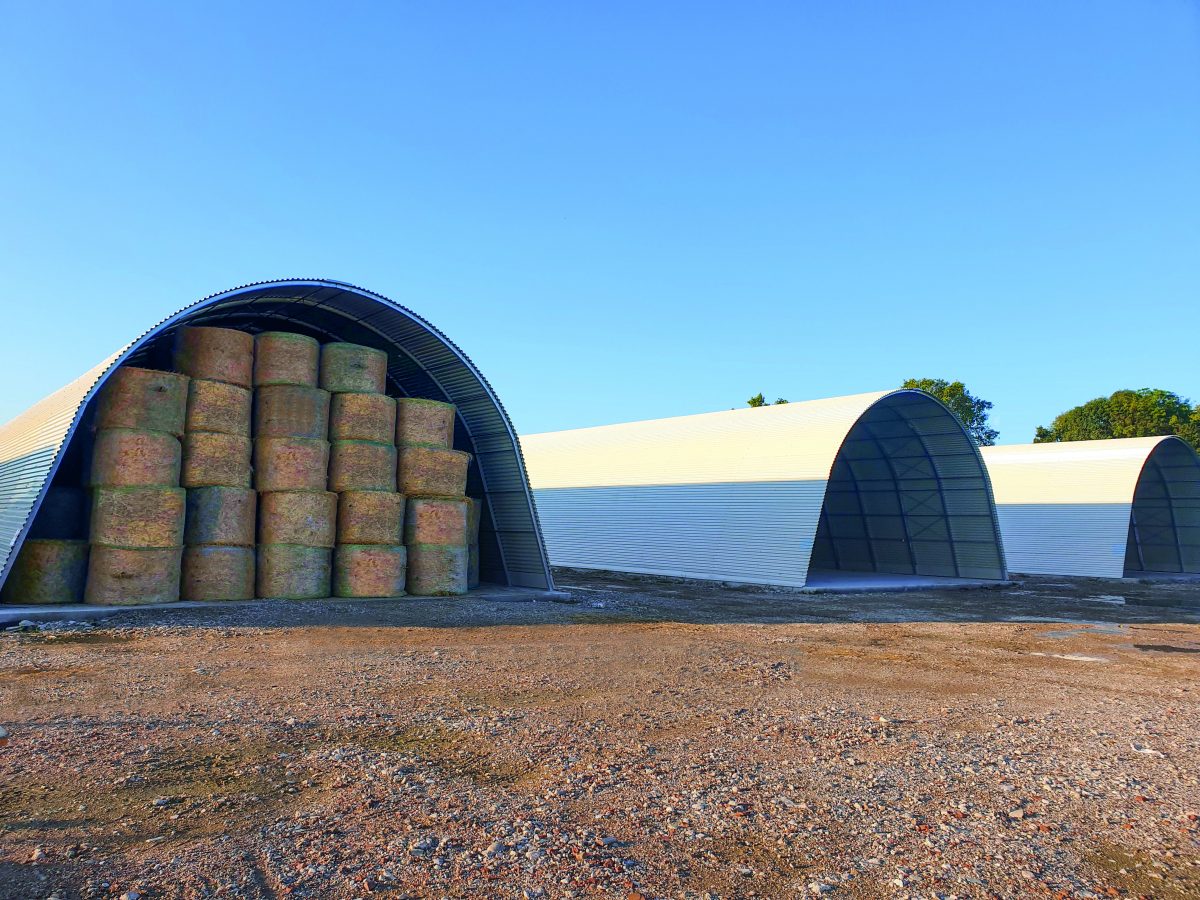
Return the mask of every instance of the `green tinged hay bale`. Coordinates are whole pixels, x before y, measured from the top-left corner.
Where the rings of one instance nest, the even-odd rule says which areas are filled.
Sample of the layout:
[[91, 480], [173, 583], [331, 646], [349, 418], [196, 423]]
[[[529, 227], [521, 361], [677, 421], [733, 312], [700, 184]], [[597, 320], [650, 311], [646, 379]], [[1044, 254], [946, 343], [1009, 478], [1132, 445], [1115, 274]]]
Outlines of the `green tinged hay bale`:
[[330, 414], [330, 436], [332, 440], [361, 440], [392, 445], [394, 441], [396, 414], [396, 400], [383, 394], [373, 393], [340, 393], [333, 396]]
[[397, 402], [397, 410], [395, 440], [396, 445], [422, 445], [446, 448], [452, 448], [455, 419], [455, 407], [449, 403], [419, 398], [399, 398]]
[[167, 432], [124, 429], [102, 429], [95, 434], [90, 484], [100, 486], [154, 486], [171, 487], [178, 486], [180, 480], [182, 451], [179, 439]]
[[185, 507], [185, 491], [179, 488], [136, 487], [130, 488], [97, 487], [93, 493], [91, 528], [91, 541], [95, 544], [136, 549], [173, 548], [181, 546], [183, 542]]
[[337, 520], [337, 544], [347, 544], [396, 545], [402, 543], [406, 499], [403, 495], [391, 492], [377, 491], [347, 491], [339, 494]]
[[410, 445], [398, 447], [397, 480], [398, 490], [406, 495], [462, 497], [465, 493], [470, 454], [464, 452], [435, 447]]
[[214, 545], [240, 547], [253, 547], [255, 543], [257, 494], [253, 489], [221, 486], [194, 487], [187, 491], [184, 542], [185, 546]]
[[300, 385], [279, 384], [262, 386], [255, 391], [254, 418], [254, 434], [256, 438], [291, 437], [325, 440], [329, 432], [330, 394], [323, 390]]
[[259, 540], [260, 544], [285, 544], [309, 547], [331, 547], [335, 545], [338, 496], [331, 492], [305, 491], [264, 492], [260, 497]]
[[329, 445], [327, 441], [300, 438], [259, 438], [254, 441], [254, 468], [255, 488], [261, 492], [300, 490], [305, 491], [325, 491], [327, 485], [329, 458]]
[[291, 384], [316, 388], [318, 382], [320, 343], [309, 336], [288, 332], [262, 332], [255, 337], [254, 382], [255, 387], [279, 384]]
[[439, 497], [409, 497], [407, 507], [404, 531], [404, 543], [408, 545], [418, 544], [467, 546], [469, 535], [469, 513], [467, 500]]
[[184, 431], [189, 379], [185, 375], [122, 365], [112, 373], [103, 386], [97, 400], [95, 427], [99, 429], [121, 428], [165, 432], [179, 437]]
[[254, 350], [254, 339], [252, 335], [235, 329], [201, 326], [189, 326], [179, 329], [176, 337], [175, 356], [175, 369], [194, 378], [228, 383], [247, 388], [251, 387], [253, 370]]
[[184, 435], [183, 443], [183, 461], [180, 483], [187, 488], [214, 486], [249, 487], [251, 482], [251, 440], [243, 436], [210, 432], [191, 432]]
[[196, 379], [192, 379], [189, 385], [187, 403], [186, 428], [187, 432], [216, 432], [246, 437], [250, 436], [252, 395], [251, 390], [224, 382]]
[[132, 549], [94, 545], [90, 549], [85, 597], [85, 603], [100, 605], [137, 605], [176, 602], [179, 598], [182, 548], [162, 549]]
[[320, 366], [320, 387], [334, 393], [381, 393], [385, 391], [387, 368], [387, 356], [385, 352], [361, 345], [341, 342], [322, 344]]
[[335, 549], [333, 579], [333, 592], [335, 597], [352, 598], [388, 598], [405, 596], [407, 550], [403, 546], [367, 545], [355, 545], [341, 544]]
[[87, 492], [81, 488], [65, 486], [50, 486], [28, 533], [30, 539], [65, 540], [87, 539], [90, 519], [90, 499]]
[[464, 594], [468, 591], [468, 548], [463, 546], [429, 545], [407, 545], [407, 572], [406, 591], [411, 596], [452, 596]]
[[396, 488], [396, 448], [389, 444], [364, 441], [334, 441], [331, 445], [329, 472], [329, 489], [333, 491], [383, 491], [394, 492]]
[[330, 597], [332, 549], [275, 544], [277, 545], [259, 545], [257, 567], [257, 597], [267, 599], [317, 599]]
[[87, 571], [89, 546], [86, 540], [62, 540], [29, 538], [23, 543], [0, 593], [0, 604], [67, 604], [83, 602]]
[[221, 546], [193, 546], [183, 550], [180, 596], [183, 601], [219, 601], [247, 600], [255, 598], [256, 555], [254, 549], [249, 547]]

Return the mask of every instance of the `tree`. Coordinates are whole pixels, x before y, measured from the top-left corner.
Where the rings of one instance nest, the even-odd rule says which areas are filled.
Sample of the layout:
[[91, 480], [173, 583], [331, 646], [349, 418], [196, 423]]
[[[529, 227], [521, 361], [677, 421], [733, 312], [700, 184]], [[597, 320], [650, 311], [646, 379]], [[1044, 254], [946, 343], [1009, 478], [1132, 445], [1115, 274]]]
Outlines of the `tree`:
[[[748, 407], [757, 408], [768, 405], [766, 400], [764, 394], [761, 392], [748, 399], [747, 403]], [[788, 400], [782, 398], [778, 398], [770, 405], [780, 405], [789, 404]]]
[[990, 446], [995, 444], [998, 432], [989, 426], [989, 412], [993, 407], [992, 402], [972, 396], [961, 381], [949, 382], [943, 379], [907, 379], [900, 387], [921, 390], [933, 395], [953, 411], [960, 420], [974, 442], [981, 446]]
[[1200, 405], [1193, 407], [1189, 400], [1169, 391], [1144, 388], [1137, 390], [1119, 390], [1107, 397], [1096, 398], [1066, 411], [1055, 418], [1049, 427], [1038, 427], [1034, 439], [1035, 443], [1169, 435], [1176, 434], [1200, 450]]

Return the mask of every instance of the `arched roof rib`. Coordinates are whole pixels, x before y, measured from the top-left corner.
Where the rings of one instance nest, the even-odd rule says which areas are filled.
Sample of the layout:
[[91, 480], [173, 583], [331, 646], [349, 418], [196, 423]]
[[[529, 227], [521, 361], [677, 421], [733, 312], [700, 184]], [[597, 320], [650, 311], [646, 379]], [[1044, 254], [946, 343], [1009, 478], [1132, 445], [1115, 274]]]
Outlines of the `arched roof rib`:
[[[972, 578], [1004, 578], [1004, 562], [986, 474], [978, 453], [953, 414], [927, 393], [903, 390], [527, 436], [523, 442], [553, 564], [559, 565], [799, 587], [805, 585], [826, 506], [847, 498], [857, 503], [858, 513], [837, 508], [835, 534], [824, 536], [848, 554], [903, 549], [915, 574], [937, 573]], [[870, 513], [863, 519], [861, 499], [869, 494]], [[883, 509], [887, 491], [895, 501], [891, 511]], [[841, 499], [842, 487], [853, 494]]]
[[129, 363], [168, 368], [174, 331], [184, 324], [224, 325], [254, 332], [276, 329], [301, 331], [321, 339], [364, 343], [387, 351], [389, 389], [396, 394], [449, 401], [458, 409], [456, 446], [473, 454], [471, 493], [484, 498], [486, 507], [481, 533], [481, 575], [485, 581], [528, 587], [552, 588], [552, 580], [514, 428], [493, 389], [467, 356], [427, 320], [380, 295], [346, 283], [322, 279], [290, 279], [248, 285], [211, 295], [169, 316], [90, 371], [0, 427], [0, 581], [1, 585], [51, 482], [68, 452], [70, 441], [89, 415], [91, 399], [117, 364]]

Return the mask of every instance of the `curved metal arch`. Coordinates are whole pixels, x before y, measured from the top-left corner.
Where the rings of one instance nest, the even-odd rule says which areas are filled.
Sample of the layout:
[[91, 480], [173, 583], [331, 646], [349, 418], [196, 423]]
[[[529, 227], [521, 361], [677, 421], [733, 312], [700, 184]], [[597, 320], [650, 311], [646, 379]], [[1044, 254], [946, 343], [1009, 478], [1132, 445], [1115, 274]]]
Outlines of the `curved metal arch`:
[[[938, 420], [954, 424], [949, 434], [961, 434], [961, 449], [952, 456], [972, 456], [980, 486], [985, 492], [989, 512], [992, 540], [986, 543], [995, 549], [995, 569], [990, 574], [974, 576], [1002, 580], [1007, 577], [1005, 552], [989, 474], [981, 452], [953, 411], [937, 397], [924, 391], [906, 388], [885, 393], [877, 397], [858, 413], [848, 425], [830, 463], [829, 474], [821, 499], [820, 517], [828, 522], [825, 507], [829, 484], [847, 443], [861, 425], [867, 434], [862, 440], [870, 442], [889, 470], [891, 480], [899, 491], [902, 480], [895, 468], [894, 461], [871, 426], [869, 416], [875, 411], [886, 410], [907, 426], [910, 436], [921, 448], [924, 459], [928, 462], [936, 483], [939, 502], [946, 521], [955, 575], [960, 575], [964, 565], [959, 544], [971, 543], [954, 539], [951, 523], [954, 517], [947, 502], [944, 475], [938, 462], [949, 457], [930, 448], [928, 435], [911, 425], [914, 420], [903, 414], [905, 406], [897, 403], [897, 399], [906, 398], [918, 401], [907, 406], [931, 406], [939, 410]], [[810, 548], [806, 568], [811, 569], [817, 545], [815, 540]], [[981, 560], [970, 569], [992, 569], [990, 561]], [[908, 544], [908, 522], [902, 506], [901, 515]], [[857, 493], [859, 481], [846, 462]], [[874, 556], [868, 527], [866, 541]], [[867, 515], [859, 497], [859, 507], [865, 520]], [[918, 565], [916, 559], [912, 557], [914, 573]], [[911, 557], [913, 550], [910, 542], [908, 549]]]
[[371, 344], [389, 352], [388, 380], [399, 393], [449, 401], [459, 409], [456, 445], [473, 453], [472, 477], [485, 499], [484, 526], [481, 530], [483, 578], [514, 585], [552, 589], [553, 584], [533, 497], [529, 489], [523, 457], [511, 421], [490, 384], [461, 349], [423, 317], [381, 295], [349, 283], [325, 279], [302, 278], [252, 283], [208, 296], [168, 316], [98, 366], [0, 428], [0, 586], [4, 579], [95, 395], [112, 371], [124, 362], [161, 362], [175, 329], [184, 324], [227, 324], [258, 332], [284, 323], [322, 336]]
[[[1187, 442], [1177, 435], [1166, 435], [1157, 441], [1149, 451], [1134, 483], [1130, 504], [1129, 535], [1126, 548], [1125, 577], [1169, 573], [1200, 574], [1200, 552], [1197, 539], [1185, 540], [1181, 528], [1187, 528], [1194, 533], [1195, 529], [1179, 522], [1181, 513], [1190, 513], [1189, 522], [1200, 509], [1200, 456]], [[1162, 493], [1163, 507], [1175, 557], [1169, 568], [1158, 561], [1147, 566], [1146, 551], [1151, 545], [1144, 543], [1144, 532], [1154, 528], [1144, 520], [1153, 510], [1147, 509], [1149, 499], [1144, 493], [1151, 483], [1156, 483]], [[1187, 470], [1191, 478], [1168, 477], [1163, 468], [1181, 468]], [[1176, 492], [1188, 482], [1196, 483], [1195, 496], [1176, 496]], [[1165, 458], [1178, 455], [1177, 465], [1165, 465]], [[1138, 566], [1129, 566], [1130, 557], [1136, 557]], [[1144, 519], [1139, 522], [1139, 512]]]

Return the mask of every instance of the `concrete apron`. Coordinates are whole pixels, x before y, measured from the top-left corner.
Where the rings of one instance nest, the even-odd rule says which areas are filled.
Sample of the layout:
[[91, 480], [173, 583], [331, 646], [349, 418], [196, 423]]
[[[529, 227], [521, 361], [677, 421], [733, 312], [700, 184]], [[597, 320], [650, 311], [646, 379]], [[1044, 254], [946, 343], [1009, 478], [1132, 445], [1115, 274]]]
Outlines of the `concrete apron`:
[[566, 602], [572, 598], [567, 592], [528, 588], [495, 586], [472, 590], [468, 594], [450, 597], [407, 596], [400, 598], [323, 598], [319, 600], [281, 600], [259, 599], [239, 601], [184, 601], [158, 604], [105, 606], [80, 604], [52, 605], [0, 605], [0, 627], [15, 625], [24, 620], [38, 622], [101, 619], [118, 613], [145, 610], [158, 610], [222, 608], [260, 604], [275, 604], [283, 602], [302, 604], [317, 602], [386, 604], [420, 602], [453, 602], [464, 598], [502, 602], [534, 602], [541, 601]]

